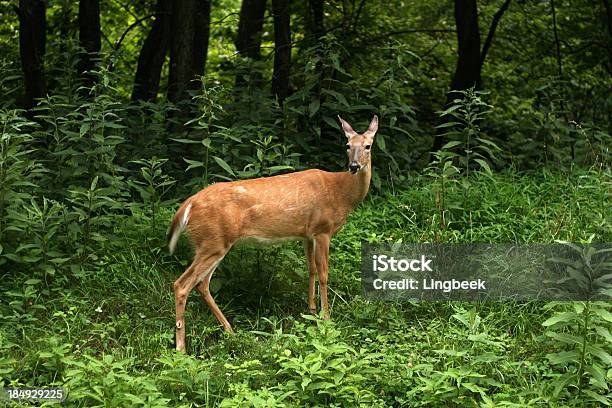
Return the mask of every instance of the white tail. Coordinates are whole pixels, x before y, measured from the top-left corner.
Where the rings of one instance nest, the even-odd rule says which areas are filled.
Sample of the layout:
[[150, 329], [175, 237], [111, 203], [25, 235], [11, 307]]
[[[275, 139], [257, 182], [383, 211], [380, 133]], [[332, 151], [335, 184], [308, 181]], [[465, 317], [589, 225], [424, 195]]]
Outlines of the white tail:
[[321, 305], [325, 318], [329, 319], [329, 309], [327, 295], [329, 243], [331, 238], [345, 222], [348, 215], [367, 194], [371, 177], [371, 148], [374, 136], [378, 128], [378, 118], [374, 116], [367, 131], [358, 135], [347, 122], [339, 118], [347, 140], [347, 152], [349, 160], [349, 171], [333, 173], [315, 169], [271, 177], [214, 184], [202, 190], [185, 201], [175, 215], [168, 231], [169, 249], [173, 252], [181, 232], [185, 229], [195, 249], [194, 260], [189, 267], [174, 283], [176, 306], [176, 349], [185, 352], [185, 331], [184, 312], [188, 294], [195, 287], [226, 331], [232, 332], [231, 326], [210, 294], [209, 285], [213, 272], [232, 246], [239, 241], [248, 240], [267, 242], [290, 240], [303, 240], [309, 269], [309, 289], [308, 300], [310, 312], [316, 313], [315, 289], [315, 275], [318, 276]]

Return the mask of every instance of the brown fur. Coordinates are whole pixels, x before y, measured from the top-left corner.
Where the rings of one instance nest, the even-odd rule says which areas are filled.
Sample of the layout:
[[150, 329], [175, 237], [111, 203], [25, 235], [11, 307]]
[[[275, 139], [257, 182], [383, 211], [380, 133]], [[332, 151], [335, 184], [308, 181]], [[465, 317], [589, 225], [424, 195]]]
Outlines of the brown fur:
[[366, 133], [359, 135], [345, 122], [341, 119], [349, 144], [348, 154], [351, 163], [358, 163], [361, 170], [355, 174], [348, 172], [328, 172], [314, 169], [271, 177], [213, 184], [187, 199], [173, 217], [168, 234], [169, 238], [180, 232], [185, 211], [190, 204], [188, 220], [185, 228], [195, 251], [194, 262], [175, 283], [177, 335], [177, 350], [185, 351], [184, 309], [187, 295], [195, 286], [226, 331], [232, 331], [231, 326], [210, 295], [208, 287], [214, 269], [233, 245], [241, 239], [254, 238], [261, 240], [299, 239], [304, 241], [305, 252], [309, 266], [309, 309], [316, 313], [314, 276], [318, 274], [321, 297], [321, 304], [325, 319], [329, 317], [327, 297], [327, 262], [330, 239], [345, 222], [348, 215], [368, 192], [371, 176], [371, 162], [370, 151], [364, 146], [370, 146], [377, 128], [376, 116]]

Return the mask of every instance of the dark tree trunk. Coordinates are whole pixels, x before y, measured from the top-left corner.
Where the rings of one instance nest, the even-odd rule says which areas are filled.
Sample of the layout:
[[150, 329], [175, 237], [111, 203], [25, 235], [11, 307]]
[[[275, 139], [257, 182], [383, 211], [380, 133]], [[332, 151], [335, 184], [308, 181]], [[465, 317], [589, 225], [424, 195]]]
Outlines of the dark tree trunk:
[[261, 36], [266, 6], [266, 0], [243, 0], [241, 7], [238, 32], [235, 44], [237, 52], [242, 56], [254, 59], [260, 59]]
[[19, 36], [20, 56], [25, 82], [25, 93], [24, 104], [25, 108], [29, 109], [34, 106], [36, 98], [42, 97], [44, 93], [43, 56], [44, 58], [46, 43], [46, 6], [44, 0], [20, 0], [18, 10], [19, 21], [20, 25], [19, 30]]
[[210, 30], [210, 22], [211, 4], [210, 0], [197, 0], [198, 5], [194, 16], [195, 20], [195, 24], [193, 56], [193, 72], [197, 75], [203, 75], [206, 65], [209, 42]]
[[464, 90], [473, 87], [479, 88], [481, 83], [480, 60], [480, 38], [476, 0], [455, 0], [455, 18], [457, 30], [458, 48], [458, 58], [455, 71], [451, 85], [451, 90]]
[[99, 0], [80, 0], [79, 5], [79, 43], [83, 50], [77, 67], [79, 75], [83, 81], [83, 85], [88, 88], [92, 87], [96, 80], [96, 75], [91, 72], [95, 70], [101, 47], [100, 5]]
[[609, 73], [612, 73], [612, 10], [610, 5], [609, 0], [602, 0], [604, 7], [606, 15], [606, 19], [609, 37], [608, 38], [608, 47], [607, 45], [608, 53], [608, 62], [607, 69]]
[[159, 88], [162, 68], [169, 49], [170, 44], [172, 21], [172, 8], [173, 0], [158, 0], [156, 8], [155, 20], [149, 33], [142, 46], [139, 57], [132, 95], [132, 101], [143, 100], [154, 100], [157, 96]]
[[307, 0], [307, 35], [316, 41], [320, 37], [324, 34], [324, 0]]
[[[459, 96], [454, 91], [466, 90], [472, 87], [480, 88], [481, 84], [481, 68], [480, 45], [480, 38], [476, 0], [455, 0], [454, 13], [457, 31], [458, 51], [458, 55], [455, 72], [451, 82], [451, 88], [445, 103], [445, 108], [449, 107], [453, 100]], [[446, 142], [441, 132], [438, 132], [434, 138], [433, 151], [439, 150]]]
[[168, 90], [168, 99], [173, 102], [185, 101], [189, 99], [188, 91], [197, 88], [196, 76], [203, 74], [207, 55], [210, 23], [210, 0], [185, 0], [173, 3], [172, 34], [170, 49], [170, 66]]
[[290, 25], [289, 0], [272, 0], [273, 11], [274, 15], [274, 35], [275, 39], [274, 66], [272, 82], [272, 90], [281, 104], [289, 94], [289, 81], [291, 57], [291, 34]]
[[[308, 0], [302, 3], [304, 7], [305, 31], [305, 48], [313, 47], [318, 43], [325, 32], [324, 23], [324, 0]], [[323, 106], [324, 96], [321, 92], [322, 84], [326, 78], [322, 68], [321, 58], [319, 58], [313, 71], [317, 77], [310, 76], [310, 80], [315, 82], [310, 84], [312, 90], [310, 93], [311, 99], [310, 103], [314, 103], [319, 106]], [[320, 108], [312, 118], [308, 118], [301, 123], [301, 126], [307, 129], [309, 133], [316, 135], [316, 140], [319, 144], [321, 140], [322, 129], [329, 127], [323, 119]], [[319, 55], [315, 55], [321, 50], [310, 48], [311, 55], [308, 57], [323, 57]]]
[[[260, 50], [262, 38], [262, 32], [267, 0], [243, 0], [241, 7], [237, 37], [235, 41], [236, 49], [240, 57], [247, 58], [253, 61], [259, 60], [261, 56]], [[239, 90], [247, 84], [246, 77], [248, 77], [251, 83], [259, 88], [263, 83], [260, 73], [248, 71], [249, 72], [242, 72], [238, 71], [236, 75], [236, 89]]]
[[609, 0], [602, 0], [604, 5], [605, 13], [606, 11], [607, 22], [608, 32], [610, 37], [612, 38], [612, 10], [610, 5]]

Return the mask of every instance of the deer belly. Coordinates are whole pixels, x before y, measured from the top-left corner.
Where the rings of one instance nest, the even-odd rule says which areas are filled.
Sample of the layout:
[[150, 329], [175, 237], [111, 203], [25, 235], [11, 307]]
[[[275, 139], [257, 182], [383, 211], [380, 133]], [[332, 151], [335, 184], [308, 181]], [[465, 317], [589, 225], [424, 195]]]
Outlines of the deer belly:
[[254, 236], [244, 236], [237, 240], [235, 244], [244, 244], [267, 245], [271, 245], [280, 244], [284, 242], [300, 240], [301, 241], [305, 239], [303, 237], [295, 236], [272, 237]]

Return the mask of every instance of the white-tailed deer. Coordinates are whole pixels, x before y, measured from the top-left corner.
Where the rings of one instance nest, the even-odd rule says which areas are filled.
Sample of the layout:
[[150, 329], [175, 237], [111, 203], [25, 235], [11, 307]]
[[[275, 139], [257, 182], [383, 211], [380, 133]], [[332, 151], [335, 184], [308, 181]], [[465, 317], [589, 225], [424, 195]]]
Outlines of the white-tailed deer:
[[185, 329], [184, 312], [188, 294], [195, 287], [225, 330], [232, 332], [231, 326], [211, 296], [209, 285], [213, 272], [232, 246], [239, 241], [248, 240], [263, 242], [272, 242], [288, 240], [303, 240], [309, 271], [309, 285], [308, 302], [310, 311], [316, 314], [315, 287], [315, 275], [318, 276], [321, 305], [325, 319], [329, 318], [327, 291], [328, 275], [328, 258], [330, 239], [346, 221], [348, 215], [367, 194], [371, 177], [371, 147], [378, 128], [378, 117], [374, 116], [366, 132], [358, 135], [348, 123], [339, 117], [342, 127], [348, 140], [346, 145], [349, 163], [347, 172], [330, 172], [314, 169], [270, 177], [212, 184], [186, 200], [173, 217], [168, 233], [170, 253], [174, 251], [181, 231], [186, 230], [195, 251], [194, 261], [174, 283], [176, 307], [176, 350], [185, 351]]

